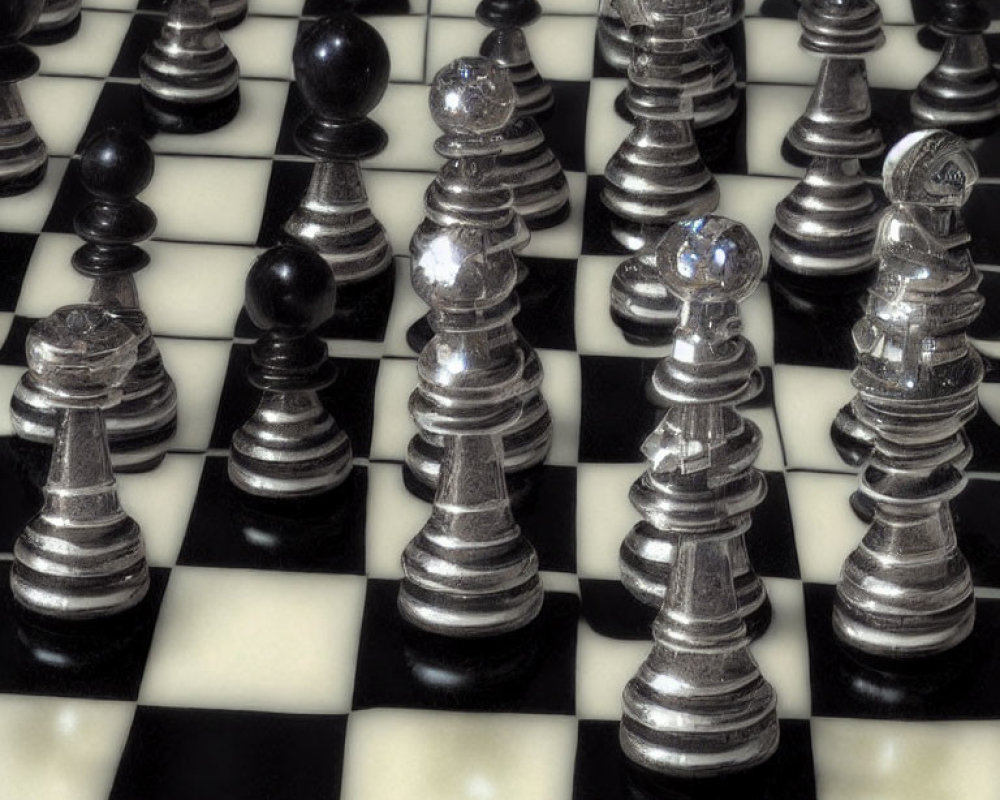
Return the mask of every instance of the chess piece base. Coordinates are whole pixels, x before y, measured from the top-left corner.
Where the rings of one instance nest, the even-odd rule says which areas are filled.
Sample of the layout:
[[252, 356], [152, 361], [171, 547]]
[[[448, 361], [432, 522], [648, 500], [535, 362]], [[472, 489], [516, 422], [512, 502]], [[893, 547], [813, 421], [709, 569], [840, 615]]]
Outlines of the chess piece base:
[[229, 123], [238, 113], [240, 106], [240, 93], [238, 88], [219, 100], [204, 104], [180, 103], [164, 100], [144, 90], [141, 92], [143, 109], [148, 122], [157, 130], [166, 133], [189, 134], [205, 133], [219, 128]]

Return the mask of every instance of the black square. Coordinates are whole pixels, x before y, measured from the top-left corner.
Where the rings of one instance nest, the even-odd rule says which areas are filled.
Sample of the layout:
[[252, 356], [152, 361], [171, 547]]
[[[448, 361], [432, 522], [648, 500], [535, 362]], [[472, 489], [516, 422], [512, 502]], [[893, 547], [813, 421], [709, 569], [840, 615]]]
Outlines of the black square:
[[[975, 338], [995, 341], [1000, 340], [1000, 272], [981, 272], [982, 280], [979, 287], [979, 292], [985, 297], [985, 306], [979, 316], [970, 326], [969, 335]], [[1000, 381], [1000, 371], [994, 370], [986, 379], [996, 382]]]
[[1000, 264], [1000, 226], [996, 225], [995, 212], [1000, 205], [1000, 184], [980, 182], [976, 185], [969, 200], [964, 209], [964, 219], [972, 237], [970, 244], [970, 252], [975, 263], [996, 265]]
[[[373, 420], [374, 391], [379, 365], [377, 360], [346, 358], [331, 358], [337, 369], [337, 378], [333, 384], [319, 391], [319, 398], [341, 428], [345, 430], [351, 442], [354, 457], [367, 457], [370, 448]], [[250, 346], [233, 344], [210, 444], [211, 449], [229, 449], [232, 434], [254, 413], [262, 392], [248, 384], [246, 375], [250, 360]]]
[[399, 583], [391, 580], [372, 580], [368, 582], [355, 679], [353, 708], [394, 707], [508, 712], [573, 714], [575, 706], [575, 657], [579, 602], [574, 595], [546, 592], [540, 616], [523, 630], [487, 640], [453, 640], [419, 631], [401, 620], [396, 603]]
[[28, 333], [38, 319], [14, 315], [7, 336], [0, 349], [0, 363], [6, 366], [27, 367], [25, 346]]
[[410, 12], [409, 0], [306, 0], [302, 14], [306, 16], [323, 16], [334, 12], [346, 6], [359, 15], [404, 15]]
[[765, 499], [752, 513], [752, 525], [745, 535], [750, 562], [754, 570], [761, 576], [799, 579], [800, 573], [785, 477], [784, 473], [765, 471], [764, 476], [768, 487]]
[[[308, 116], [308, 110], [297, 84], [293, 81], [289, 85], [279, 130], [275, 152], [278, 156], [289, 155], [301, 155], [296, 143], [294, 135], [297, 127]], [[299, 29], [300, 33], [308, 24], [300, 24]]]
[[531, 475], [524, 488], [514, 499], [514, 515], [524, 534], [531, 542], [538, 553], [540, 569], [548, 571], [576, 572], [576, 470], [571, 467], [543, 465], [531, 471]]
[[26, 272], [38, 238], [36, 235], [19, 233], [0, 233], [0, 312], [14, 312], [18, 302], [24, 277]]
[[798, 15], [799, 5], [795, 0], [764, 0], [760, 8], [760, 16], [775, 19], [781, 19], [796, 20]]
[[600, 197], [604, 184], [604, 179], [603, 175], [588, 175], [587, 180], [584, 212], [583, 217], [584, 230], [583, 234], [582, 251], [584, 255], [617, 255], [625, 257], [631, 255], [630, 251], [617, 241], [611, 231], [621, 223], [603, 204]]
[[553, 91], [554, 104], [552, 113], [540, 122], [547, 144], [559, 160], [564, 170], [575, 172], [586, 172], [585, 139], [590, 83], [582, 81], [548, 81]]
[[8, 588], [11, 562], [0, 562], [0, 585], [5, 589], [0, 594], [0, 692], [134, 701], [137, 697], [169, 570], [154, 568], [150, 570], [151, 584], [148, 594], [139, 605], [118, 619], [53, 624], [24, 614], [16, 604]]
[[729, 118], [710, 126], [694, 131], [695, 139], [701, 156], [707, 168], [714, 174], [748, 175], [747, 140], [746, 132], [748, 108], [745, 88], [739, 88], [737, 106]]
[[149, 119], [144, 115], [141, 89], [139, 83], [105, 82], [99, 96], [84, 133], [76, 149], [79, 153], [91, 137], [112, 127], [116, 127], [135, 132], [148, 138], [152, 135]]
[[[959, 496], [951, 502], [951, 509], [955, 525], [959, 548], [968, 561], [972, 574], [974, 586], [1000, 588], [1000, 539], [996, 535], [996, 518], [995, 503], [997, 484], [994, 480], [970, 479], [969, 483]], [[992, 427], [996, 429], [996, 424], [991, 422]]]
[[806, 583], [804, 588], [812, 699], [812, 712], [814, 716], [907, 720], [1000, 719], [1000, 690], [995, 679], [1000, 667], [1000, 600], [978, 599], [975, 626], [968, 639], [948, 653], [933, 657], [908, 661], [874, 661], [847, 648], [836, 639], [831, 622], [835, 586]]
[[[1000, 472], [1000, 428], [987, 411], [980, 407], [974, 417], [965, 426], [965, 432], [972, 444], [973, 450], [972, 459], [968, 467], [969, 471], [982, 472]], [[989, 507], [990, 501], [986, 499], [986, 507]]]
[[642, 461], [640, 445], [655, 427], [662, 412], [649, 402], [646, 393], [650, 378], [658, 360], [623, 357], [581, 355], [581, 417], [579, 443], [580, 461], [604, 463], [638, 463]]
[[180, 709], [139, 706], [136, 711], [110, 795], [110, 800], [193, 800], [210, 797], [219, 800], [328, 800], [339, 797], [343, 766], [346, 715], [299, 715], [236, 711]]
[[80, 178], [80, 167], [81, 163], [79, 159], [72, 159], [68, 163], [42, 231], [67, 234], [74, 234], [73, 220], [78, 211], [94, 199], [84, 187]]
[[11, 553], [15, 541], [28, 521], [42, 508], [42, 496], [39, 489], [30, 478], [29, 466], [23, 462], [18, 451], [20, 440], [15, 437], [0, 437], [0, 484], [3, 488], [4, 513], [0, 519], [0, 552]]
[[335, 491], [318, 498], [301, 498], [290, 501], [266, 501], [251, 497], [237, 490], [228, 479], [226, 457], [211, 456], [206, 458], [192, 513], [178, 560], [179, 564], [211, 567], [267, 569], [363, 575], [365, 566], [365, 528], [367, 493], [367, 468], [356, 465], [346, 482]]
[[159, 32], [165, 21], [164, 16], [148, 14], [135, 14], [123, 41], [117, 57], [110, 74], [112, 78], [138, 79], [139, 75], [139, 66], [141, 58], [149, 46], [158, 36]]
[[579, 723], [572, 800], [712, 800], [809, 800], [817, 797], [816, 791], [810, 726], [808, 720], [780, 720], [780, 741], [777, 751], [767, 762], [752, 769], [721, 778], [678, 778], [657, 776], [630, 764], [619, 744], [619, 722], [583, 720]]
[[286, 239], [281, 228], [286, 221], [296, 210], [309, 184], [313, 166], [312, 162], [273, 161], [262, 218], [256, 245], [260, 247], [270, 247]]
[[575, 298], [577, 265], [576, 260], [533, 257], [521, 257], [529, 272], [526, 279], [517, 289], [522, 309], [515, 320], [515, 326], [534, 348], [574, 350], [576, 345], [574, 333], [575, 321]]

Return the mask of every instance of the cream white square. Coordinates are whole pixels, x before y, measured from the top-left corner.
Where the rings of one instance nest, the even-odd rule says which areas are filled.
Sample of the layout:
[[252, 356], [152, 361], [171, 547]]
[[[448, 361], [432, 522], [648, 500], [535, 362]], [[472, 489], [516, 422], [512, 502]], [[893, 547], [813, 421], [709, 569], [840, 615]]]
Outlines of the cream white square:
[[430, 516], [431, 505], [416, 498], [407, 490], [403, 482], [401, 465], [371, 463], [368, 469], [368, 498], [366, 530], [366, 574], [372, 578], [397, 579], [402, 576], [400, 558], [405, 546], [419, 531]]
[[7, 312], [0, 312], [0, 346], [6, 340], [13, 322], [14, 314]]
[[758, 469], [778, 472], [784, 469], [784, 457], [778, 432], [777, 422], [773, 411], [769, 408], [756, 408], [742, 407], [738, 410], [746, 418], [757, 424], [761, 431], [762, 443], [762, 449], [755, 463]]
[[407, 173], [376, 170], [365, 170], [364, 176], [372, 210], [386, 229], [394, 253], [409, 254], [409, 241], [424, 215], [424, 191], [433, 179], [433, 174], [418, 172]]
[[374, 417], [370, 455], [371, 460], [385, 460], [402, 461], [405, 456], [407, 444], [417, 430], [408, 411], [408, 397], [417, 386], [416, 361], [412, 359], [383, 359], [380, 364], [374, 399]]
[[155, 175], [142, 199], [156, 210], [158, 218], [157, 237], [170, 240], [253, 244], [257, 238], [270, 174], [270, 161], [243, 159], [169, 156], [159, 155], [157, 159]]
[[19, 232], [36, 233], [41, 230], [48, 216], [68, 163], [68, 158], [50, 157], [45, 175], [41, 183], [28, 193], [0, 199], [0, 219], [6, 232]]
[[923, 48], [919, 43], [913, 27], [885, 26], [886, 44], [866, 58], [867, 71], [870, 86], [908, 90], [914, 90], [924, 75], [932, 69], [937, 62], [939, 54], [934, 51]]
[[579, 461], [579, 445], [581, 378], [579, 357], [573, 351], [537, 350], [544, 372], [542, 392], [548, 404], [553, 424], [553, 436], [552, 447], [546, 460], [548, 464], [575, 466]]
[[[178, 134], [159, 134], [152, 139], [151, 146], [156, 153], [187, 153], [205, 155], [250, 157], [254, 156], [269, 158], [274, 154], [279, 130], [287, 95], [287, 84], [275, 81], [242, 79], [240, 83], [240, 108], [234, 119], [218, 129], [195, 136]], [[234, 205], [243, 206], [243, 199]]]
[[771, 624], [763, 636], [751, 645], [751, 650], [757, 661], [762, 674], [773, 686], [778, 698], [777, 710], [780, 718], [809, 719], [811, 711], [811, 692], [809, 678], [809, 664], [804, 603], [801, 581], [766, 577], [764, 580], [773, 611]]
[[884, 22], [890, 25], [911, 25], [915, 24], [913, 5], [910, 0], [880, 0], [879, 4]]
[[622, 540], [640, 518], [628, 499], [630, 486], [643, 472], [644, 464], [580, 464], [577, 468], [577, 503], [576, 516], [577, 546], [577, 569], [580, 577], [615, 580], [620, 578], [619, 551]]
[[1000, 421], [1000, 384], [990, 383], [981, 383], [979, 389], [979, 399], [981, 407], [994, 422]]
[[761, 249], [765, 264], [767, 263], [770, 231], [773, 224], [775, 207], [785, 195], [792, 190], [797, 181], [785, 179], [751, 176], [717, 175], [721, 196], [719, 207], [716, 213], [738, 221], [745, 225], [755, 237]]
[[386, 331], [385, 340], [386, 351], [389, 355], [411, 358], [415, 356], [406, 341], [406, 333], [410, 326], [427, 313], [429, 307], [415, 292], [412, 286], [410, 269], [411, 259], [407, 256], [396, 256], [396, 275], [395, 292]]
[[106, 9], [130, 11], [134, 11], [136, 7], [136, 0], [86, 0], [83, 4], [83, 9]]
[[157, 342], [165, 367], [174, 380], [178, 396], [178, 423], [177, 432], [170, 446], [172, 450], [203, 451], [208, 449], [230, 354], [230, 342], [200, 341], [157, 337]]
[[346, 748], [351, 755], [345, 762], [342, 797], [365, 800], [469, 800], [473, 798], [516, 798], [520, 800], [571, 800], [573, 768], [576, 740], [576, 720], [572, 717], [549, 715], [432, 712], [407, 710], [373, 709], [352, 714], [348, 724]]
[[[241, 78], [272, 78], [293, 80], [292, 54], [298, 31], [298, 20], [273, 17], [251, 16], [235, 27], [222, 33], [224, 39], [239, 63]], [[251, 10], [259, 12], [256, 2], [251, 4]]]
[[9, 695], [0, 697], [0, 740], [4, 745], [0, 750], [0, 773], [3, 777], [0, 793], [4, 798], [30, 798], [34, 800], [103, 800], [108, 796], [132, 719], [134, 707], [132, 703]]
[[82, 14], [80, 28], [71, 40], [54, 46], [38, 47], [35, 52], [41, 59], [41, 74], [55, 74], [81, 76], [105, 77], [110, 74], [131, 19], [131, 15], [124, 14], [87, 12]]
[[[543, 16], [534, 24], [524, 29], [534, 64], [542, 76], [548, 80], [589, 81], [593, 73], [596, 18], [592, 11], [588, 16]], [[546, 4], [546, 10], [551, 14], [553, 10]]]
[[[9, 402], [18, 383], [25, 371], [23, 367], [9, 366], [0, 366], [0, 396], [3, 400], [4, 408], [9, 408]], [[14, 435], [13, 429], [9, 413], [0, 413], [0, 436], [10, 436]]]
[[43, 234], [37, 239], [21, 289], [16, 310], [19, 315], [34, 318], [43, 318], [62, 305], [87, 302], [93, 282], [76, 272], [71, 265], [72, 253], [83, 243], [77, 236], [60, 234]]
[[746, 83], [799, 84], [809, 86], [815, 84], [821, 60], [798, 47], [801, 28], [796, 19], [749, 18], [744, 21], [746, 44]]
[[857, 546], [865, 534], [866, 526], [852, 511], [849, 504], [850, 495], [858, 488], [858, 476], [851, 474], [840, 475], [793, 472], [785, 476], [801, 575], [804, 581], [832, 584], [838, 582], [842, 563]]
[[174, 567], [161, 608], [139, 698], [145, 704], [254, 710], [294, 713], [345, 713], [350, 707], [365, 588], [365, 579], [353, 576]]
[[587, 116], [585, 150], [585, 161], [588, 174], [602, 175], [610, 158], [614, 155], [621, 143], [631, 133], [631, 126], [614, 112], [614, 104], [617, 97], [627, 84], [624, 79], [602, 78], [594, 78], [590, 82]]
[[847, 469], [834, 448], [830, 435], [830, 427], [839, 409], [853, 397], [854, 391], [850, 384], [849, 371], [797, 366], [776, 365], [774, 369], [775, 405], [785, 448], [785, 453], [789, 467], [843, 471]]
[[530, 241], [523, 251], [524, 255], [557, 258], [571, 258], [577, 256], [582, 251], [583, 231], [583, 215], [586, 192], [586, 177], [583, 173], [567, 172], [566, 176], [570, 197], [570, 217], [558, 226], [532, 232]]
[[412, 14], [408, 16], [396, 15], [379, 15], [367, 17], [366, 21], [380, 33], [387, 46], [390, 56], [390, 81], [424, 82], [424, 48], [414, 44], [424, 42], [428, 22], [426, 17]]
[[26, 110], [39, 135], [46, 144], [50, 156], [72, 156], [82, 138], [103, 85], [101, 80], [39, 76], [21, 84], [22, 94]]
[[619, 720], [622, 712], [621, 696], [626, 684], [636, 673], [651, 650], [651, 641], [617, 640], [602, 636], [593, 631], [586, 623], [579, 625], [577, 637], [577, 653], [576, 714], [581, 719]]
[[190, 336], [205, 338], [230, 338], [243, 305], [245, 278], [258, 251], [246, 246], [195, 245], [182, 243], [154, 241], [143, 245], [152, 258], [149, 267], [135, 274], [142, 304], [152, 329], [157, 335]]
[[939, 800], [943, 798], [961, 798], [965, 800], [995, 800], [1000, 782], [1000, 728], [995, 721], [925, 722], [818, 718], [811, 721], [812, 748], [818, 800], [856, 800], [861, 797], [883, 800]]
[[762, 85], [747, 85], [746, 90], [746, 101], [749, 112], [747, 116], [747, 164], [749, 173], [801, 178], [804, 170], [786, 162], [781, 153], [782, 143], [791, 126], [804, 111], [812, 91], [806, 87]]
[[434, 140], [443, 133], [432, 121], [428, 107], [428, 88], [421, 84], [390, 84], [381, 102], [370, 116], [385, 128], [389, 135], [388, 144], [384, 152], [364, 163], [374, 168], [437, 171], [444, 160], [433, 150]]
[[481, 42], [490, 31], [473, 18], [435, 18], [430, 23], [427, 38], [426, 67], [426, 79], [429, 84], [438, 71], [457, 58], [474, 56], [478, 55]]
[[169, 567], [175, 564], [184, 538], [202, 471], [204, 460], [203, 455], [168, 454], [156, 470], [144, 473], [117, 475], [119, 494], [123, 508], [140, 526], [146, 547], [147, 559], [151, 565]]

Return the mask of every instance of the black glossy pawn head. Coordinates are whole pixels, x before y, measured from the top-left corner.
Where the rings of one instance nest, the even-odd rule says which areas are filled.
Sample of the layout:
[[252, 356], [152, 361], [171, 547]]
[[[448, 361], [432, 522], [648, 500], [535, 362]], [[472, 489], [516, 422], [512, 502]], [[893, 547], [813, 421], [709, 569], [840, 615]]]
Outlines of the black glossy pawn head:
[[247, 277], [245, 291], [245, 306], [252, 322], [262, 330], [304, 333], [313, 330], [329, 318], [334, 313], [336, 294], [333, 272], [326, 262], [312, 249], [298, 245], [279, 245], [268, 250], [256, 259]]
[[10, 45], [15, 43], [31, 30], [38, 18], [44, 5], [44, 0], [3, 0], [0, 4], [0, 46]]
[[296, 82], [312, 112], [322, 117], [340, 120], [363, 119], [381, 100], [388, 82], [390, 66], [389, 52], [380, 34], [370, 25], [354, 14], [344, 11], [325, 17], [304, 32], [295, 45], [293, 59]]
[[93, 195], [106, 200], [126, 200], [134, 197], [144, 190], [152, 179], [154, 168], [154, 158], [150, 147], [142, 137], [131, 131], [113, 128], [96, 134], [87, 143], [82, 152], [81, 169], [81, 179], [86, 189]]
[[538, 0], [481, 0], [476, 9], [477, 19], [484, 24], [496, 28], [502, 28], [523, 27], [535, 21], [541, 15], [541, 7]]

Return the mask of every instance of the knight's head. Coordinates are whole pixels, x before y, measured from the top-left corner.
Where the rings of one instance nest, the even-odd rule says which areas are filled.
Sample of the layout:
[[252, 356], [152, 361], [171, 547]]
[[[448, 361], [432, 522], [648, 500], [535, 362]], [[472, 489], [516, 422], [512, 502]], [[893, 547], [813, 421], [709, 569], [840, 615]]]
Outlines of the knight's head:
[[901, 139], [886, 156], [883, 171], [883, 184], [888, 201], [939, 207], [960, 207], [967, 201], [979, 174], [973, 154], [963, 138], [947, 131], [931, 129], [914, 132]]

